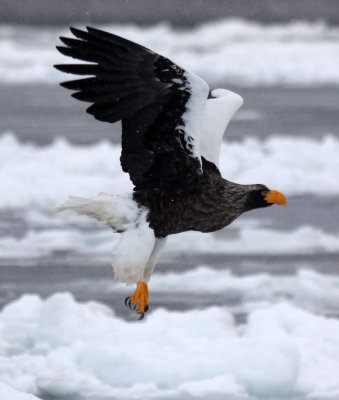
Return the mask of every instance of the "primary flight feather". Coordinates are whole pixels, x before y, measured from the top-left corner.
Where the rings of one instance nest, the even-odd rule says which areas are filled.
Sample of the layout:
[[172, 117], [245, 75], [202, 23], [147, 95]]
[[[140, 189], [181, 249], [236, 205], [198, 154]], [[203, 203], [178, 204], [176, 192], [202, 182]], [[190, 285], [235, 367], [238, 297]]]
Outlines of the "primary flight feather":
[[220, 147], [225, 129], [235, 112], [241, 107], [243, 100], [239, 95], [224, 89], [210, 91], [206, 82], [175, 64], [168, 59], [140, 45], [110, 33], [87, 27], [87, 31], [71, 28], [74, 38], [59, 38], [66, 46], [56, 47], [62, 54], [87, 62], [86, 64], [66, 64], [54, 66], [60, 71], [89, 77], [61, 83], [63, 87], [76, 91], [72, 96], [79, 100], [92, 103], [86, 110], [98, 120], [111, 123], [121, 120], [122, 124], [121, 155], [120, 160], [123, 171], [128, 173], [134, 185], [134, 192], [127, 196], [114, 196], [103, 194], [90, 198], [69, 197], [57, 210], [61, 211], [70, 209], [105, 222], [120, 234], [120, 239], [114, 250], [113, 265], [116, 278], [128, 284], [137, 283], [135, 293], [126, 299], [126, 305], [138, 312], [142, 319], [148, 308], [148, 282], [160, 255], [168, 235], [193, 230], [204, 232], [216, 231], [228, 225], [244, 212], [274, 204], [287, 205], [284, 195], [261, 184], [241, 185], [222, 178], [218, 168]]

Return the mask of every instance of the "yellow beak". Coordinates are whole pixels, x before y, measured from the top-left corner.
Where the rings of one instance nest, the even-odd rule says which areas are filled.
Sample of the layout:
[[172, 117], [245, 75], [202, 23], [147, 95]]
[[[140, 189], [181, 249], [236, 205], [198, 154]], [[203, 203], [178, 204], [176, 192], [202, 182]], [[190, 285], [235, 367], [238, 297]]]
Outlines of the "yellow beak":
[[272, 203], [286, 207], [286, 197], [280, 192], [276, 190], [268, 191], [264, 199], [269, 203]]

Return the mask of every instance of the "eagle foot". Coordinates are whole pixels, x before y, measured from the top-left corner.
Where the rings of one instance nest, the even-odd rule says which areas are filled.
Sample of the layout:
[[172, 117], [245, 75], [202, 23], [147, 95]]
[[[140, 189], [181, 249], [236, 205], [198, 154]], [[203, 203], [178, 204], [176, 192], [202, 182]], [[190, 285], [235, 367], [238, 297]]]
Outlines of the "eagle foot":
[[146, 283], [141, 281], [137, 283], [137, 287], [133, 295], [131, 296], [126, 297], [125, 301], [125, 305], [129, 308], [134, 311], [138, 310], [139, 320], [140, 320], [144, 318], [144, 313], [147, 312], [148, 308], [149, 308], [148, 303], [148, 287]]

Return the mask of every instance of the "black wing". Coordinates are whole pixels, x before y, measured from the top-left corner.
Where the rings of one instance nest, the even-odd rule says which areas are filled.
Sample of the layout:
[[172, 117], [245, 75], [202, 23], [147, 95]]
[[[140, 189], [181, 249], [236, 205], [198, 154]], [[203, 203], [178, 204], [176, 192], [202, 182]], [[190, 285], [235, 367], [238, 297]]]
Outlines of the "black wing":
[[59, 38], [68, 47], [56, 47], [62, 54], [88, 62], [93, 64], [68, 64], [55, 66], [59, 71], [92, 77], [61, 83], [63, 87], [78, 91], [71, 95], [80, 100], [93, 103], [86, 111], [99, 120], [113, 123], [122, 119], [122, 146], [121, 163], [123, 171], [128, 172], [137, 190], [151, 188], [163, 188], [170, 189], [187, 188], [198, 179], [202, 172], [199, 144], [200, 124], [208, 92], [208, 85], [202, 80], [179, 67], [168, 59], [149, 50], [144, 47], [115, 35], [88, 27], [86, 32], [71, 27], [71, 31], [77, 39]]

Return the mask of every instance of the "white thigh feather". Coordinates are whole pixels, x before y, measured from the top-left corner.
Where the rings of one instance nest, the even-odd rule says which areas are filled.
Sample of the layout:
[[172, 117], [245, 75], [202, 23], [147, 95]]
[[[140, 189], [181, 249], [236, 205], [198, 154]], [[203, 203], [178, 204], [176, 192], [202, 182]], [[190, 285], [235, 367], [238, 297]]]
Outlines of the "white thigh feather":
[[112, 264], [114, 270], [115, 278], [125, 283], [130, 284], [143, 280], [145, 270], [151, 256], [155, 243], [155, 237], [153, 229], [149, 228], [149, 224], [146, 220], [147, 212], [143, 211], [136, 222], [132, 223], [125, 227], [125, 231], [121, 235], [120, 239], [114, 249]]
[[112, 265], [114, 270], [115, 278], [125, 283], [130, 284], [143, 280], [148, 281], [158, 259], [162, 248], [159, 244], [163, 240], [157, 239], [158, 246], [156, 246], [156, 240], [153, 229], [150, 228], [147, 219], [148, 209], [139, 206], [133, 199], [131, 195], [126, 196], [103, 194], [89, 198], [71, 196], [55, 210], [58, 212], [68, 210], [73, 210], [80, 214], [88, 216], [104, 222], [117, 231], [121, 231], [120, 238], [113, 250], [113, 256]]

